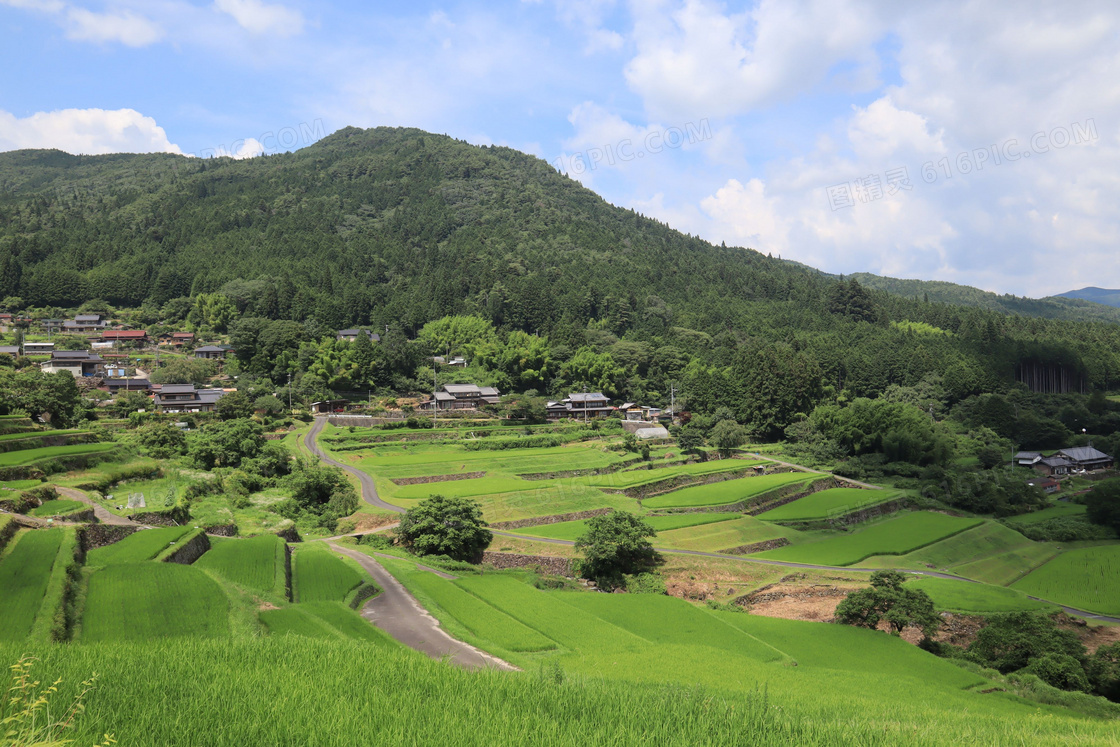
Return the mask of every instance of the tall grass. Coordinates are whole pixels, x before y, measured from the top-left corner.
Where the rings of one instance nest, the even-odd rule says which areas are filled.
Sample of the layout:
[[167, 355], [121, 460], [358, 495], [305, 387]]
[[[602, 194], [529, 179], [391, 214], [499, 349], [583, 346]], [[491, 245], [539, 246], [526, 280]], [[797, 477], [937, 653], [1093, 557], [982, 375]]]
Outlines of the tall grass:
[[63, 530], [59, 529], [25, 531], [19, 535], [15, 545], [0, 563], [0, 641], [21, 641], [28, 636], [40, 610], [64, 536]]

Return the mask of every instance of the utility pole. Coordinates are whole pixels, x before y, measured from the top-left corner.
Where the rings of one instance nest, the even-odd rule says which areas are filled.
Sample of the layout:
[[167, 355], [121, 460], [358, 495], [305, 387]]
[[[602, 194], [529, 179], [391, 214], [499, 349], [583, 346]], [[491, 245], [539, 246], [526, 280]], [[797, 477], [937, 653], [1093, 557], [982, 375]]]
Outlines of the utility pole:
[[433, 427], [435, 426], [438, 416], [438, 401], [436, 397], [438, 389], [438, 363], [433, 357], [433, 395], [432, 399], [433, 415]]
[[292, 375], [289, 371], [288, 377], [289, 399], [289, 411], [293, 410], [292, 405], [292, 394], [291, 381]]
[[670, 385], [671, 401], [671, 417], [670, 424], [676, 423], [677, 415], [675, 408], [675, 395], [676, 391], [675, 387], [671, 381]]

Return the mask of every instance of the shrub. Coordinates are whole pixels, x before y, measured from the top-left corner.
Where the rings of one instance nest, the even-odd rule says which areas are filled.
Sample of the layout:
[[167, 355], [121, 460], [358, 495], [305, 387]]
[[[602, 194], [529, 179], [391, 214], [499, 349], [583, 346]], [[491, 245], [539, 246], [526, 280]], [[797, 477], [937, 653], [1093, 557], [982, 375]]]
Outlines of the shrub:
[[406, 511], [395, 533], [402, 545], [421, 555], [445, 555], [456, 560], [474, 560], [488, 547], [493, 537], [482, 517], [481, 507], [477, 502], [464, 498], [448, 498], [441, 495], [434, 495]]
[[1050, 652], [1034, 659], [1019, 672], [1035, 675], [1051, 686], [1068, 691], [1074, 690], [1085, 691], [1089, 690], [1089, 683], [1083, 667], [1079, 660], [1067, 654]]
[[153, 422], [148, 425], [141, 427], [138, 433], [138, 441], [146, 454], [155, 458], [166, 459], [185, 453], [187, 444], [186, 436], [182, 430], [167, 422]]
[[581, 565], [581, 573], [601, 586], [613, 588], [625, 585], [625, 575], [646, 573], [661, 561], [661, 557], [654, 549], [650, 541], [656, 534], [655, 529], [639, 517], [631, 513], [623, 511], [616, 511], [587, 520], [587, 532], [577, 539], [575, 545], [585, 557]]
[[667, 589], [665, 581], [658, 573], [643, 573], [624, 576], [625, 586], [627, 592], [643, 594], [667, 594]]

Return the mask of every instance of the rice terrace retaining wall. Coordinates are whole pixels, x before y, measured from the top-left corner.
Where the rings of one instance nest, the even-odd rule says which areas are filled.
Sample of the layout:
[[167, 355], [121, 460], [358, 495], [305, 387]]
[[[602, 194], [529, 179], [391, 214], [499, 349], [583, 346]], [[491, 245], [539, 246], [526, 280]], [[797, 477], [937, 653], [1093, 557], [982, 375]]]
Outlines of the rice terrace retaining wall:
[[566, 558], [547, 556], [536, 556], [485, 551], [482, 560], [483, 564], [499, 569], [538, 567], [545, 573], [570, 577], [574, 576], [573, 560]]
[[402, 486], [418, 484], [427, 484], [441, 482], [480, 478], [486, 475], [485, 471], [467, 473], [405, 478], [396, 478], [391, 480], [395, 485]]
[[83, 554], [97, 548], [113, 544], [138, 531], [139, 527], [123, 525], [92, 524], [78, 529], [79, 541]]
[[211, 545], [208, 537], [205, 532], [200, 530], [189, 535], [187, 540], [181, 542], [173, 549], [157, 559], [163, 562], [169, 562], [188, 565], [193, 563], [210, 549]]
[[519, 520], [492, 523], [488, 526], [493, 529], [505, 530], [536, 526], [542, 526], [557, 523], [586, 519], [608, 514], [614, 511], [612, 507], [555, 515], [537, 517]]

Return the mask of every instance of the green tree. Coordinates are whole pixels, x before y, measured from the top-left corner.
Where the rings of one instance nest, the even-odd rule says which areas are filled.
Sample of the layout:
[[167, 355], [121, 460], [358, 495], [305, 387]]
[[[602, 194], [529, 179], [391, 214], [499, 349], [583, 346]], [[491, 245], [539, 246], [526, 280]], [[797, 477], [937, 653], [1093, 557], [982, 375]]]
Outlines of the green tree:
[[1052, 652], [1048, 652], [1032, 660], [1021, 672], [1035, 675], [1053, 687], [1069, 691], [1089, 691], [1090, 685], [1084, 669], [1080, 661], [1076, 658], [1067, 654]]
[[216, 364], [210, 359], [180, 358], [171, 361], [166, 365], [155, 370], [149, 378], [152, 383], [163, 384], [190, 384], [201, 385], [207, 383], [216, 373]]
[[217, 402], [215, 409], [220, 419], [226, 421], [252, 417], [254, 410], [253, 403], [243, 391], [235, 391], [223, 395]]
[[296, 504], [302, 509], [322, 517], [327, 526], [333, 526], [339, 518], [350, 515], [358, 508], [358, 495], [343, 471], [336, 467], [323, 465], [309, 458], [297, 460], [292, 466], [291, 472], [284, 480], [283, 485], [289, 489]]
[[1096, 524], [1110, 527], [1120, 534], [1120, 479], [1111, 479], [1096, 483], [1086, 498], [1087, 516], [1090, 521]]
[[218, 333], [226, 332], [230, 324], [238, 315], [237, 309], [233, 302], [225, 295], [220, 293], [203, 293], [195, 297], [193, 305], [187, 316], [187, 322], [196, 329], [207, 327]]
[[118, 418], [127, 418], [131, 413], [143, 410], [148, 410], [152, 409], [152, 401], [149, 395], [142, 391], [126, 391], [118, 393], [110, 407], [111, 412]]
[[678, 447], [685, 453], [696, 452], [704, 445], [704, 435], [699, 429], [685, 425], [676, 429], [676, 438]]
[[1120, 702], [1120, 642], [1109, 645], [1099, 647], [1086, 664], [1086, 671], [1089, 677], [1094, 692], [1116, 702]]
[[871, 586], [849, 594], [836, 609], [836, 622], [850, 625], [875, 629], [881, 621], [887, 622], [893, 634], [898, 635], [907, 627], [917, 627], [927, 637], [933, 636], [940, 624], [940, 620], [929, 597], [923, 590], [905, 588], [906, 575], [895, 571], [878, 571], [873, 573], [870, 580]]
[[42, 373], [38, 368], [29, 368], [18, 372], [7, 369], [0, 369], [0, 412], [9, 413], [15, 410], [23, 410], [37, 421], [58, 428], [71, 427], [83, 417], [84, 411], [81, 394], [72, 375], [66, 371], [50, 374]]
[[170, 423], [156, 422], [142, 427], [138, 431], [138, 441], [146, 454], [155, 458], [168, 459], [186, 453], [187, 439], [182, 430]]
[[605, 588], [621, 587], [625, 584], [624, 575], [648, 572], [661, 562], [661, 557], [654, 549], [649, 539], [657, 535], [653, 527], [634, 514], [623, 511], [615, 511], [608, 514], [594, 517], [587, 521], [587, 531], [576, 540], [575, 546], [582, 554], [584, 559], [581, 565], [581, 573]]
[[482, 517], [481, 506], [475, 501], [464, 498], [446, 497], [436, 494], [407, 510], [395, 532], [401, 544], [420, 555], [444, 555], [458, 560], [475, 561], [489, 545], [493, 536]]
[[188, 453], [192, 461], [201, 469], [210, 470], [216, 467], [238, 467], [243, 460], [257, 457], [265, 443], [261, 426], [247, 419], [213, 422], [205, 426], [189, 440]]
[[970, 657], [1005, 674], [1025, 667], [1034, 659], [1049, 653], [1069, 655], [1079, 660], [1084, 658], [1085, 648], [1076, 634], [1071, 631], [1059, 629], [1051, 617], [1029, 612], [1010, 612], [991, 616], [968, 649]]
[[708, 440], [725, 456], [729, 455], [731, 451], [741, 446], [747, 439], [747, 433], [745, 429], [733, 420], [725, 419], [718, 422], [714, 425], [708, 435]]
[[496, 331], [488, 320], [475, 316], [446, 316], [423, 325], [417, 338], [428, 347], [433, 355], [462, 355], [472, 360], [482, 350], [495, 347], [497, 343]]
[[284, 412], [288, 409], [286, 404], [273, 394], [268, 394], [257, 397], [253, 404], [253, 410], [260, 411], [270, 415], [276, 415]]
[[522, 420], [528, 423], [545, 423], [547, 414], [546, 401], [541, 397], [526, 395], [507, 395], [502, 397], [502, 409], [508, 418], [516, 420]]

